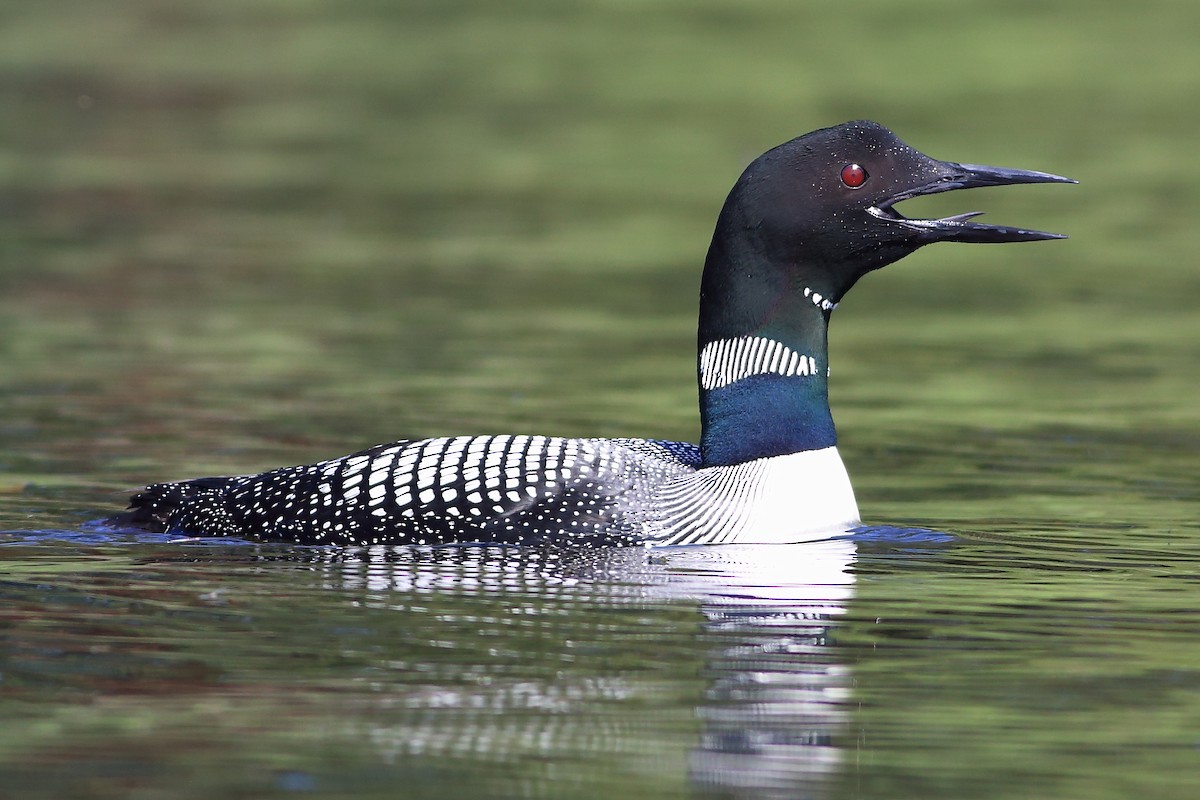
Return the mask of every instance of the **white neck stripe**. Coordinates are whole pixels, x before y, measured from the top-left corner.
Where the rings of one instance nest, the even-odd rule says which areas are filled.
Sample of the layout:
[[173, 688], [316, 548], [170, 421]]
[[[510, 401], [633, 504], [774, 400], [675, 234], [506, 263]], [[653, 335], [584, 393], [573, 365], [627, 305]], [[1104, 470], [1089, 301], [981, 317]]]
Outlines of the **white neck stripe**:
[[724, 339], [708, 343], [703, 349], [699, 358], [700, 381], [702, 389], [709, 390], [719, 388], [751, 376], [761, 374], [777, 374], [783, 376], [808, 376], [817, 374], [816, 360], [811, 356], [797, 353], [782, 343], [762, 337], [745, 336], [734, 339]]

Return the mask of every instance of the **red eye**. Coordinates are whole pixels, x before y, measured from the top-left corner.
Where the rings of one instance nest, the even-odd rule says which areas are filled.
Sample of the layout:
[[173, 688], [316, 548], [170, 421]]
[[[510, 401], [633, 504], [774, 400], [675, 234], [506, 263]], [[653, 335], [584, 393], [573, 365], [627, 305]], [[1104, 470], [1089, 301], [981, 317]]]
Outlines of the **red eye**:
[[840, 175], [843, 184], [850, 188], [859, 188], [864, 184], [869, 176], [866, 170], [860, 165], [856, 163], [846, 164], [841, 170]]

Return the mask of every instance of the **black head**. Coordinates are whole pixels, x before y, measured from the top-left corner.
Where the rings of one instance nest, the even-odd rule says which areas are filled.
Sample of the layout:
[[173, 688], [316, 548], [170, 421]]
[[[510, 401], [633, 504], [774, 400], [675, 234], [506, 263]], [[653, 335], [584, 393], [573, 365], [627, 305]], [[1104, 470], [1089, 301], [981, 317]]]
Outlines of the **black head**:
[[919, 153], [877, 122], [857, 121], [808, 133], [766, 152], [746, 169], [726, 201], [718, 231], [741, 239], [739, 256], [802, 271], [805, 283], [817, 284], [836, 301], [865, 273], [900, 259], [924, 245], [941, 241], [976, 242], [1011, 242], [1066, 238], [1056, 234], [973, 222], [979, 211], [931, 220], [906, 218], [893, 207], [904, 199], [956, 189], [1022, 183], [1075, 183], [1070, 179], [1046, 173], [940, 161]]

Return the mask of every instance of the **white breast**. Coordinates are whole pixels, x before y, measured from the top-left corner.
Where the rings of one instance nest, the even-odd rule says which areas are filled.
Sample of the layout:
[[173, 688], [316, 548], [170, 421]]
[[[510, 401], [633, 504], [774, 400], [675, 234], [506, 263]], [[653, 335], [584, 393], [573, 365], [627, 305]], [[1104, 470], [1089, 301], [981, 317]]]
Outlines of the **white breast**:
[[645, 538], [656, 544], [791, 543], [821, 539], [858, 525], [859, 515], [852, 487], [836, 446], [823, 449], [761, 459], [736, 465], [705, 468], [667, 482], [657, 492], [650, 517], [642, 523]]

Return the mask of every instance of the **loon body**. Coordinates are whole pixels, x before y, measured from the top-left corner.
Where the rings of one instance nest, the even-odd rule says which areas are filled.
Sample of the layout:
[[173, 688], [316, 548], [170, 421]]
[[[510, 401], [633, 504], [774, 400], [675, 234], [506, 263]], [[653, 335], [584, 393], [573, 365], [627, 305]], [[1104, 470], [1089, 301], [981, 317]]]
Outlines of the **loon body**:
[[768, 151], [746, 169], [724, 203], [708, 254], [701, 284], [697, 371], [702, 427], [701, 445], [642, 439], [576, 439], [524, 435], [470, 436], [398, 441], [316, 464], [277, 469], [254, 475], [205, 478], [152, 485], [135, 495], [119, 523], [184, 535], [227, 536], [316, 544], [562, 543], [691, 544], [804, 541], [827, 536], [858, 524], [858, 508], [840, 456], [827, 398], [827, 328], [833, 309], [859, 278], [935, 241], [1008, 242], [1064, 238], [1056, 234], [972, 222], [977, 212], [930, 220], [906, 218], [892, 207], [903, 199], [961, 188], [1006, 184], [1074, 181], [1046, 173], [937, 161], [913, 149], [877, 123], [860, 121], [812, 132]]

